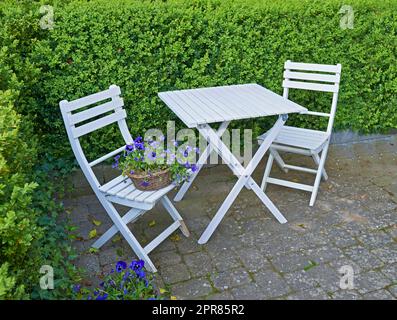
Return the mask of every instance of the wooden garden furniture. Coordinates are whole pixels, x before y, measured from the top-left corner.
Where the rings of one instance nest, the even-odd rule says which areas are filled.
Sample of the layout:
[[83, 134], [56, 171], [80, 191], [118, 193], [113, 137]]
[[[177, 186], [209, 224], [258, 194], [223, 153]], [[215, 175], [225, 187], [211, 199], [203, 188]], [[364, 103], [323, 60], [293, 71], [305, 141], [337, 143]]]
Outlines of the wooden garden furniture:
[[[209, 144], [198, 160], [198, 169], [193, 175], [188, 182], [184, 183], [174, 199], [176, 201], [181, 200], [203, 166], [213, 149], [220, 156], [238, 178], [236, 183], [201, 236], [198, 242], [202, 244], [206, 243], [215, 230], [244, 186], [252, 190], [281, 224], [287, 221], [284, 217], [251, 176], [253, 172], [281, 130], [290, 113], [306, 112], [307, 109], [257, 84], [245, 84], [243, 85], [235, 85], [196, 89], [171, 91], [158, 93], [160, 98], [184, 123], [188, 128], [196, 128]], [[222, 141], [221, 137], [231, 121], [236, 120], [255, 118], [278, 115], [278, 119], [265, 138], [246, 168], [239, 161]], [[218, 130], [213, 129], [209, 124], [220, 123]]]
[[[263, 177], [261, 187], [264, 191], [268, 183], [302, 190], [311, 192], [311, 196], [309, 205], [313, 206], [317, 195], [321, 177], [326, 181], [328, 177], [324, 168], [337, 106], [341, 69], [341, 64], [331, 65], [299, 63], [288, 61], [285, 64], [283, 87], [283, 98], [288, 99], [289, 89], [311, 90], [332, 93], [332, 101], [330, 113], [307, 111], [306, 114], [312, 116], [329, 117], [326, 131], [314, 130], [289, 126], [284, 126], [280, 131], [271, 145], [269, 149], [270, 153]], [[310, 185], [269, 177], [274, 159], [279, 166], [285, 173], [289, 170], [296, 170], [313, 174], [315, 175], [314, 185]], [[279, 151], [293, 153], [312, 157], [317, 169], [286, 164], [280, 156]], [[258, 137], [258, 143], [265, 143], [268, 132]]]
[[[170, 235], [179, 228], [185, 236], [189, 236], [189, 232], [181, 216], [168, 198], [166, 194], [174, 188], [173, 184], [157, 191], [141, 191], [136, 188], [130, 179], [121, 175], [104, 184], [100, 183], [94, 174], [93, 167], [102, 162], [123, 152], [125, 145], [97, 159], [90, 162], [86, 158], [79, 140], [83, 136], [109, 125], [117, 125], [126, 144], [132, 144], [133, 140], [126, 124], [126, 112], [123, 108], [124, 104], [119, 86], [112, 85], [107, 90], [72, 101], [61, 100], [60, 106], [68, 137], [75, 156], [84, 174], [98, 199], [111, 219], [115, 224], [93, 244], [93, 248], [99, 248], [119, 232], [126, 240], [138, 257], [145, 262], [145, 266], [149, 271], [156, 272], [156, 269], [148, 254]], [[162, 204], [174, 222], [143, 248], [126, 224], [134, 222], [146, 212], [154, 207], [157, 202]], [[129, 207], [131, 209], [123, 216], [119, 215], [113, 203]]]

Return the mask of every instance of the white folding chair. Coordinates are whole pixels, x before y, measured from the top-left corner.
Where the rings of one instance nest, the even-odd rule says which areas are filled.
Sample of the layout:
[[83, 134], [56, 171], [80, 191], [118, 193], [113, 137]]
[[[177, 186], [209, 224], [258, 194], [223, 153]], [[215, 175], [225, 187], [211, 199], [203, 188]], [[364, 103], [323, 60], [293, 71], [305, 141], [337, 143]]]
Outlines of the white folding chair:
[[[325, 181], [328, 177], [324, 167], [336, 111], [339, 88], [341, 69], [341, 64], [334, 65], [312, 64], [292, 62], [288, 60], [285, 64], [283, 87], [283, 97], [288, 99], [289, 89], [300, 89], [327, 92], [332, 93], [332, 103], [330, 113], [309, 111], [304, 113], [313, 116], [329, 117], [327, 131], [321, 131], [288, 126], [284, 126], [273, 143], [269, 150], [269, 158], [265, 169], [261, 187], [264, 191], [268, 183], [302, 190], [311, 192], [310, 206], [313, 206], [316, 199], [321, 178], [322, 176]], [[316, 175], [314, 185], [308, 185], [270, 177], [273, 160], [275, 160], [277, 164], [285, 173], [290, 169], [311, 173]], [[280, 156], [279, 151], [293, 153], [312, 157], [317, 168], [315, 169], [286, 164]], [[258, 142], [261, 143], [267, 134], [266, 133], [258, 137]]]
[[[89, 163], [80, 144], [79, 138], [96, 130], [112, 124], [117, 123], [126, 144], [131, 144], [133, 140], [126, 124], [126, 112], [123, 108], [123, 100], [120, 96], [121, 92], [119, 86], [111, 85], [108, 90], [97, 93], [69, 102], [64, 100], [59, 103], [69, 140], [76, 158], [82, 170], [98, 199], [112, 220], [114, 225], [93, 244], [93, 248], [100, 248], [118, 232], [121, 233], [138, 257], [144, 261], [147, 269], [153, 272], [157, 271], [148, 254], [179, 227], [185, 236], [189, 237], [189, 232], [181, 216], [166, 195], [175, 186], [173, 185], [155, 191], [141, 191], [135, 188], [131, 180], [121, 175], [101, 186], [93, 171], [92, 167], [124, 151], [123, 146]], [[153, 208], [157, 202], [161, 203], [170, 215], [174, 222], [146, 246], [143, 248], [127, 226], [129, 222], [134, 222], [147, 211]], [[112, 203], [123, 205], [131, 208], [122, 218]]]

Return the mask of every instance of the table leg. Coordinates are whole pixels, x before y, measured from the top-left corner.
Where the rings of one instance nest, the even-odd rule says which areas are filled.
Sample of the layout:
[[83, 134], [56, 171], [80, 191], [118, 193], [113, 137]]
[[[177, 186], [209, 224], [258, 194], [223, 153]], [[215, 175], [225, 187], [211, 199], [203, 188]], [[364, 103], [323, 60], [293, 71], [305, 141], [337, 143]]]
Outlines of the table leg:
[[198, 128], [200, 132], [207, 140], [224, 160], [225, 162], [229, 162], [229, 165], [235, 174], [239, 176], [239, 179], [230, 192], [200, 238], [198, 242], [200, 245], [206, 243], [213, 233], [240, 192], [244, 185], [249, 184], [253, 190], [265, 205], [278, 220], [281, 224], [287, 221], [285, 218], [265, 194], [251, 177], [253, 172], [278, 134], [287, 119], [287, 115], [282, 115], [277, 121], [246, 168], [245, 169], [227, 147], [223, 143], [216, 134], [214, 130], [209, 127], [209, 125], [202, 125]]
[[[199, 172], [203, 166], [206, 162], [212, 151], [212, 149], [211, 145], [208, 145], [202, 153], [197, 163], [197, 170], [190, 176], [189, 180], [183, 183], [183, 184], [174, 198], [174, 201], [178, 202], [179, 201], [184, 197], [185, 193], [186, 193], [197, 176]], [[228, 120], [227, 122], [223, 122], [218, 129], [216, 133], [219, 138], [222, 137], [223, 134], [226, 130], [230, 122]]]

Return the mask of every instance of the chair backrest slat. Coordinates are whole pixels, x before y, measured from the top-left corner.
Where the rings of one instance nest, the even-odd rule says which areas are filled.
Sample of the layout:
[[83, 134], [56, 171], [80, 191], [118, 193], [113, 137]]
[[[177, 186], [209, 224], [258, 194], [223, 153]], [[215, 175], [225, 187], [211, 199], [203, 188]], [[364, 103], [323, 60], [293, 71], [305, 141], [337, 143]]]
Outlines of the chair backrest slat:
[[285, 69], [290, 70], [298, 70], [313, 71], [318, 72], [337, 73], [341, 73], [341, 64], [335, 65], [317, 64], [301, 63], [289, 61], [288, 60], [285, 64]]
[[327, 92], [331, 92], [335, 93], [338, 92], [338, 85], [321, 84], [317, 83], [305, 82], [301, 82], [288, 80], [284, 80], [283, 83], [283, 87], [285, 88], [300, 89], [316, 91]]
[[289, 89], [299, 89], [333, 93], [330, 113], [310, 111], [307, 114], [316, 116], [329, 117], [327, 129], [327, 133], [331, 133], [335, 116], [338, 96], [341, 70], [341, 64], [334, 65], [302, 63], [287, 61], [284, 66], [285, 70], [283, 76], [284, 76], [283, 85], [284, 90], [283, 93], [283, 97], [288, 99]]
[[123, 107], [124, 103], [122, 98], [118, 97], [115, 97], [110, 101], [92, 108], [73, 114], [70, 117], [70, 123], [74, 125], [92, 118], [96, 117], [100, 115], [117, 109]]
[[82, 125], [81, 126], [72, 128], [73, 137], [78, 138], [82, 136], [87, 134], [104, 127], [115, 122], [126, 118], [126, 113], [124, 109], [111, 114], [86, 124]]
[[329, 83], [339, 83], [340, 81], [340, 74], [325, 74], [317, 73], [299, 72], [295, 72], [287, 70], [285, 71], [284, 72], [284, 78], [286, 78], [292, 80], [300, 80], [315, 81]]
[[119, 96], [121, 94], [121, 90], [118, 86], [112, 85], [106, 90], [93, 94], [89, 95], [85, 97], [81, 98], [68, 102], [67, 106], [65, 108], [65, 112], [71, 112], [76, 110], [96, 103], [100, 101], [106, 100], [110, 98]]
[[[121, 91], [118, 86], [112, 85], [106, 90], [81, 98], [69, 102], [65, 100], [60, 102], [60, 107], [71, 146], [78, 162], [83, 172], [87, 178], [91, 186], [94, 190], [98, 190], [100, 184], [91, 167], [108, 159], [112, 156], [117, 154], [123, 151], [124, 147], [115, 150], [89, 163], [84, 153], [79, 140], [80, 137], [111, 124], [117, 123], [126, 144], [131, 143], [132, 139], [127, 127], [126, 120], [127, 114], [123, 107], [124, 106], [123, 99], [120, 97]], [[82, 111], [77, 110], [82, 108], [86, 108]], [[82, 125], [76, 126], [78, 124], [84, 122]], [[110, 99], [110, 101], [103, 102]]]

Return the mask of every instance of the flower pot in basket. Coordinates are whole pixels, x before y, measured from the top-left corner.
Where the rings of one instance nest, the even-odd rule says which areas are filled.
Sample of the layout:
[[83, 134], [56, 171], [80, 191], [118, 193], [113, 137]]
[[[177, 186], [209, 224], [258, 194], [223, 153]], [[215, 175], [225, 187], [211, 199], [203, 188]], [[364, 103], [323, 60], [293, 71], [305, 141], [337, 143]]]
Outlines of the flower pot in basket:
[[133, 181], [135, 187], [140, 190], [145, 191], [158, 190], [163, 188], [171, 184], [172, 182], [170, 170], [169, 168], [157, 171], [150, 173], [132, 173], [134, 174], [129, 173], [127, 174], [129, 178]]

